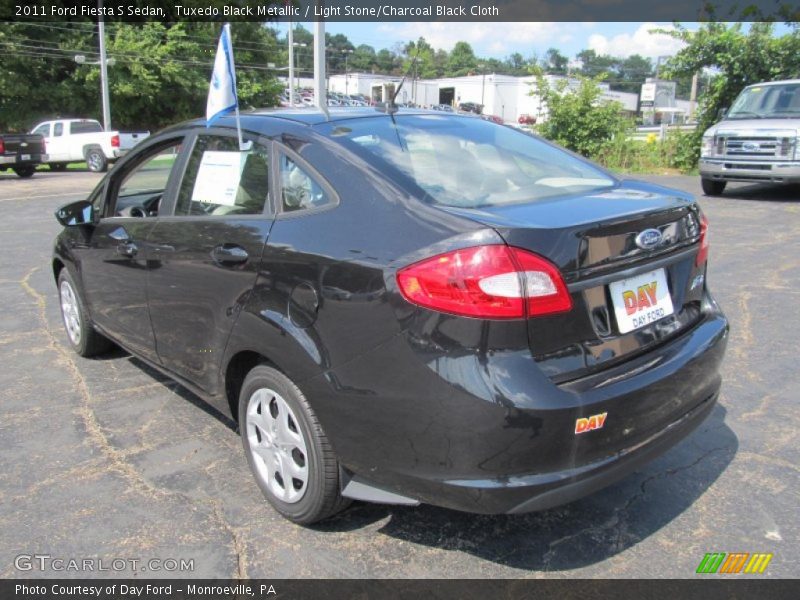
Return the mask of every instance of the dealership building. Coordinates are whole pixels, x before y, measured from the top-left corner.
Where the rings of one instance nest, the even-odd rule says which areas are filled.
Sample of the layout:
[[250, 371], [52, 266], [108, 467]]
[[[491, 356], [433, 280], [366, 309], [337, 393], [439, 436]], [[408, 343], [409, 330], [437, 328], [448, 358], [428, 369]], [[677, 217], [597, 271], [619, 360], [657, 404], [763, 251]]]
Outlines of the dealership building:
[[[406, 79], [397, 97], [397, 103], [413, 103], [424, 108], [442, 104], [453, 105], [469, 102], [484, 105], [483, 114], [495, 115], [510, 123], [517, 123], [521, 115], [532, 115], [540, 122], [547, 119], [547, 107], [536, 92], [536, 78], [530, 75], [520, 77], [490, 73], [476, 75], [422, 80]], [[368, 73], [356, 72], [329, 76], [328, 91], [344, 94], [360, 94], [375, 101], [381, 101], [392, 95], [400, 84], [402, 77]], [[625, 112], [632, 116], [642, 114], [647, 119], [647, 112], [659, 109], [659, 102], [665, 105], [666, 114], [672, 122], [689, 112], [689, 102], [674, 99], [674, 84], [672, 84], [672, 95], [669, 99], [663, 93], [657, 96], [654, 108], [652, 102], [646, 102], [640, 107], [640, 94], [609, 90], [609, 84], [601, 83], [601, 98], [619, 102]], [[565, 77], [547, 74], [544, 79], [553, 87]], [[303, 78], [296, 81], [300, 87], [311, 87], [314, 80]], [[577, 87], [580, 80], [572, 79], [567, 83], [571, 87]]]

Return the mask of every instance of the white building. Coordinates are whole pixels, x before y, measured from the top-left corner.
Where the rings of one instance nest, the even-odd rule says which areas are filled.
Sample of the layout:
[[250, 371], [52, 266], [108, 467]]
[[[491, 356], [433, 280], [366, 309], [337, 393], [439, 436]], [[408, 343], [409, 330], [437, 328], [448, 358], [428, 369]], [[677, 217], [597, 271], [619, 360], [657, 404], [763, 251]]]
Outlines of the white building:
[[[405, 103], [412, 102], [418, 106], [429, 107], [440, 104], [458, 105], [466, 101], [484, 105], [483, 113], [501, 117], [504, 121], [516, 123], [521, 115], [525, 114], [537, 117], [538, 122], [547, 118], [547, 110], [535, 92], [536, 77], [530, 76], [519, 77], [489, 73], [478, 75], [428, 80], [406, 80], [397, 97], [398, 102]], [[403, 77], [364, 73], [335, 74], [329, 78], [329, 90], [344, 94], [359, 94], [378, 100], [376, 93], [381, 87], [392, 86], [397, 89]], [[619, 101], [627, 112], [636, 113], [638, 106], [638, 94], [610, 91], [607, 83], [601, 85], [603, 99]], [[547, 75], [546, 79], [551, 86], [555, 85], [562, 77]], [[569, 87], [578, 86], [578, 80], [570, 80]]]

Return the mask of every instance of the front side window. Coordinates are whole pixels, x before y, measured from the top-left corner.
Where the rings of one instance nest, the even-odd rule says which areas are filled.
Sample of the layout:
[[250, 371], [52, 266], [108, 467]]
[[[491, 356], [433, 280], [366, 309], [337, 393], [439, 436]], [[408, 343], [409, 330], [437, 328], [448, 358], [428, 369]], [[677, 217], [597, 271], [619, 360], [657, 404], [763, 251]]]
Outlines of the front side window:
[[476, 118], [457, 118], [435, 115], [399, 115], [392, 119], [381, 117], [326, 124], [319, 127], [334, 140], [373, 162], [377, 159], [383, 168], [394, 168], [410, 179], [433, 202], [448, 206], [475, 208], [528, 202], [572, 194], [587, 193], [616, 186], [615, 180], [598, 168], [530, 135]]
[[54, 128], [54, 137], [58, 137], [62, 135], [63, 133], [63, 123], [58, 122], [60, 123], [55, 123]]
[[182, 139], [170, 142], [165, 145], [153, 150], [144, 157], [142, 161], [120, 175], [121, 179], [112, 185], [114, 192], [108, 214], [115, 216], [157, 216], [162, 198], [180, 153]]
[[43, 124], [39, 126], [31, 133], [41, 135], [45, 137], [49, 137], [50, 129], [50, 124]]
[[281, 154], [280, 162], [282, 208], [283, 212], [290, 212], [321, 207], [331, 203], [331, 197], [315, 179], [303, 168], [285, 154]]
[[179, 191], [175, 216], [201, 216], [256, 215], [262, 214], [269, 198], [269, 157], [267, 147], [252, 141], [249, 150], [240, 152], [237, 137], [199, 135], [187, 164], [186, 171]]

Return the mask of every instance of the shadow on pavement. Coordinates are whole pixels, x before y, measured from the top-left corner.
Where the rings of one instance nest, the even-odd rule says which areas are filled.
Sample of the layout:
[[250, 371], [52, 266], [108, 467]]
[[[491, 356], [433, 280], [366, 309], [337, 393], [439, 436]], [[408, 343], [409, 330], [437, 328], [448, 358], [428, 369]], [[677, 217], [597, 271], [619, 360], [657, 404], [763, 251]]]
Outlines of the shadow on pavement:
[[800, 201], [800, 185], [775, 185], [759, 184], [743, 185], [739, 184], [734, 187], [728, 186], [723, 194], [709, 197], [720, 199], [734, 199], [749, 200], [767, 202], [796, 202]]

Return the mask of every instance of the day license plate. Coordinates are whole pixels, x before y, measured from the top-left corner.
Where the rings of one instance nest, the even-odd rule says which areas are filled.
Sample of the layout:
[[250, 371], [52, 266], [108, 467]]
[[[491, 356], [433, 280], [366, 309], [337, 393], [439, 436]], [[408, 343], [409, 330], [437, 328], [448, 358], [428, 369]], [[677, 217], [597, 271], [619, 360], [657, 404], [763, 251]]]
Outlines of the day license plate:
[[663, 268], [612, 283], [608, 285], [620, 334], [638, 329], [674, 313], [674, 310], [667, 283], [665, 272]]
[[19, 160], [22, 161], [26, 161], [31, 159], [31, 155], [29, 154], [23, 154], [19, 155]]

